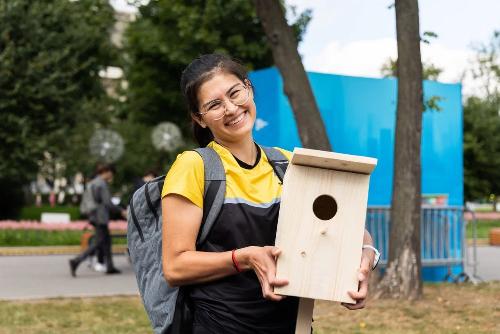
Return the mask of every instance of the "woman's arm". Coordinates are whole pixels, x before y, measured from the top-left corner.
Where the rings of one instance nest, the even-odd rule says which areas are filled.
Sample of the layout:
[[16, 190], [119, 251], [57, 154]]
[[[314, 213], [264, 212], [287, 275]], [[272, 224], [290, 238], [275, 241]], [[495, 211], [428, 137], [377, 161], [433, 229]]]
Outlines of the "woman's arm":
[[163, 268], [165, 276], [170, 285], [174, 286], [205, 282], [213, 280], [236, 273], [232, 261], [231, 252], [224, 252], [220, 253], [210, 252], [199, 252], [195, 250], [196, 239], [201, 225], [203, 210], [197, 206], [183, 196], [171, 194], [162, 199], [163, 239]]
[[[221, 252], [204, 252], [196, 251], [195, 247], [196, 239], [201, 225], [203, 210], [181, 195], [169, 194], [162, 199], [163, 237], [162, 262], [165, 277], [171, 286], [176, 286], [197, 283], [201, 283], [214, 280], [237, 273], [233, 264], [231, 251]], [[273, 300], [279, 300], [283, 298], [273, 293], [273, 286], [280, 286], [288, 284], [286, 280], [275, 279], [275, 261], [280, 251], [275, 247], [269, 246], [263, 247], [251, 246], [239, 249], [235, 252], [235, 256], [241, 270], [248, 270], [253, 269], [260, 281], [264, 297]]]

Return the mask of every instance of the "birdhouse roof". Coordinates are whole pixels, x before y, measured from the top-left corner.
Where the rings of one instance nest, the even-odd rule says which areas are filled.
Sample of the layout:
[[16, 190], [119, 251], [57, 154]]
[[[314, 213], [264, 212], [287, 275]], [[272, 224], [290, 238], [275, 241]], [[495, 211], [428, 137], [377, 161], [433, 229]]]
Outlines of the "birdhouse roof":
[[293, 164], [342, 171], [365, 174], [371, 174], [377, 163], [377, 159], [375, 158], [360, 156], [337, 153], [317, 150], [302, 148], [295, 148], [292, 155], [291, 163]]

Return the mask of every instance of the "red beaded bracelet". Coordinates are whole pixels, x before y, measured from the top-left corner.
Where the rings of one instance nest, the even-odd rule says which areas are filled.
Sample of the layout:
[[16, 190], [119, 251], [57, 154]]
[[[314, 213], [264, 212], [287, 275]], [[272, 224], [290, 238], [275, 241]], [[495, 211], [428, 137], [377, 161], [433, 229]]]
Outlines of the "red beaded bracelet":
[[236, 259], [235, 254], [236, 249], [232, 250], [232, 259], [233, 265], [236, 270], [238, 273], [242, 272]]

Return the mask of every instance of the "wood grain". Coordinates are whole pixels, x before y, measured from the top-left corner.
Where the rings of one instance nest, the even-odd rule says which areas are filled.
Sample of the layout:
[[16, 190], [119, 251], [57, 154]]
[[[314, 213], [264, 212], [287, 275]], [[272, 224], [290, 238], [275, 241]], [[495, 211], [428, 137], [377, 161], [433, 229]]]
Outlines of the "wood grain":
[[377, 159], [369, 157], [359, 156], [316, 150], [301, 148], [295, 148], [292, 157], [291, 163], [297, 165], [301, 165], [343, 171], [366, 174], [371, 174], [377, 163]]
[[311, 328], [313, 315], [314, 305], [314, 299], [304, 298], [300, 298], [299, 303], [297, 319], [296, 325], [295, 334], [311, 334]]
[[[358, 287], [357, 273], [360, 263], [367, 205], [368, 190], [370, 175], [312, 167], [308, 167], [294, 164], [295, 154], [285, 176], [276, 239], [276, 244], [282, 251], [277, 263], [277, 277], [289, 279], [289, 284], [281, 288], [275, 288], [275, 293], [300, 297], [354, 303], [353, 299], [348, 296], [347, 291], [357, 291]], [[312, 208], [314, 200], [319, 196], [324, 194], [332, 196], [337, 202], [337, 214], [329, 220], [321, 220], [314, 215]], [[354, 164], [349, 164], [356, 170], [361, 170]], [[363, 159], [356, 159], [356, 164]]]

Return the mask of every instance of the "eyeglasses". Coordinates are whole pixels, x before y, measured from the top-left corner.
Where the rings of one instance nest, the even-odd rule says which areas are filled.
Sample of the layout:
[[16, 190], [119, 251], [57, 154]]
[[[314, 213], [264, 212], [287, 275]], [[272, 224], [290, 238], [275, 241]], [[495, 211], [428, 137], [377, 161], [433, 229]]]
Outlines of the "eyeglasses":
[[[208, 114], [215, 120], [219, 120], [223, 118], [227, 111], [227, 102], [219, 99], [215, 99], [205, 104], [200, 108], [202, 111], [198, 113], [201, 116]], [[230, 89], [226, 94], [227, 99], [235, 106], [240, 106], [245, 104], [249, 99], [250, 95], [250, 91], [248, 86], [243, 84], [237, 84]]]

